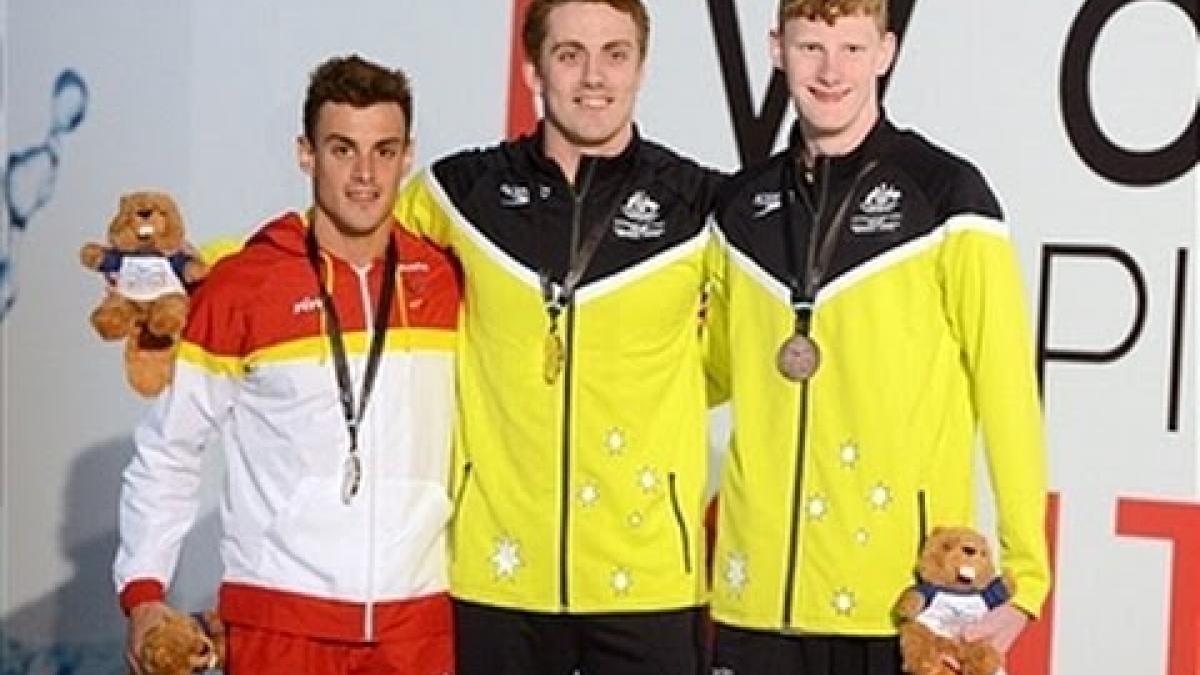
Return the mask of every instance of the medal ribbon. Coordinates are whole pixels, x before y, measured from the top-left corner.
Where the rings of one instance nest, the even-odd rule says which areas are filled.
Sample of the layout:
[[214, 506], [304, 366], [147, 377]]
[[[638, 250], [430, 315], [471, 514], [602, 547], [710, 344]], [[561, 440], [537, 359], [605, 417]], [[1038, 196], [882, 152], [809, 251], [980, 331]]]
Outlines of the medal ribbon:
[[[563, 356], [563, 345], [557, 334], [557, 321], [562, 312], [573, 300], [574, 293], [608, 232], [613, 228], [608, 226], [622, 205], [625, 195], [632, 187], [637, 177], [636, 167], [630, 167], [626, 178], [615, 193], [614, 200], [601, 219], [594, 221], [582, 243], [578, 241], [580, 233], [578, 225], [572, 229], [571, 253], [567, 271], [561, 284], [556, 284], [545, 271], [539, 274], [544, 305], [550, 320], [550, 326], [545, 349], [546, 361], [543, 374], [547, 384], [553, 384], [557, 377]], [[580, 201], [590, 188], [596, 165], [594, 160], [589, 165], [583, 182], [584, 190], [576, 199]]]
[[[847, 213], [860, 184], [879, 163], [875, 160], [868, 162], [855, 177], [822, 235], [820, 229], [829, 189], [829, 157], [822, 157], [824, 166], [819, 201], [814, 206], [807, 192], [798, 187], [795, 175], [795, 162], [784, 162], [781, 191], [783, 195], [785, 219], [785, 237], [788, 250], [787, 261], [792, 306], [796, 317], [796, 332], [807, 336], [816, 293], [820, 287], [829, 268]], [[800, 194], [812, 215], [812, 219], [802, 278], [799, 269], [799, 248], [796, 244], [792, 216], [793, 196], [796, 192]]]
[[348, 505], [359, 490], [362, 474], [362, 465], [358, 450], [358, 433], [376, 377], [390, 320], [390, 312], [395, 292], [398, 253], [394, 237], [389, 236], [385, 255], [382, 285], [375, 312], [373, 330], [357, 408], [340, 321], [333, 300], [325, 286], [321, 270], [320, 254], [314, 225], [309, 225], [306, 241], [307, 256], [315, 274], [324, 312], [328, 323], [328, 338], [330, 343], [341, 404], [349, 438], [348, 455], [344, 471], [342, 495], [343, 503]]

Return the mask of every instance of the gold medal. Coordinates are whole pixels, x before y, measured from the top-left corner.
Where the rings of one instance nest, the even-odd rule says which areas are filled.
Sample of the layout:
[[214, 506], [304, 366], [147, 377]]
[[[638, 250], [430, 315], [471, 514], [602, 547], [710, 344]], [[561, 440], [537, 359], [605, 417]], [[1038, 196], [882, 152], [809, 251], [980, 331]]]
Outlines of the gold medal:
[[777, 368], [784, 377], [794, 382], [798, 382], [811, 378], [817, 370], [820, 364], [820, 350], [814, 341], [808, 336], [800, 333], [796, 333], [782, 343], [777, 355]]
[[350, 454], [347, 458], [343, 468], [342, 500], [345, 505], [349, 505], [358, 492], [361, 483], [362, 473], [362, 466], [358, 454]]
[[545, 383], [552, 386], [556, 381], [563, 367], [564, 355], [564, 347], [561, 339], [556, 331], [549, 331], [544, 342], [544, 354], [543, 375]]

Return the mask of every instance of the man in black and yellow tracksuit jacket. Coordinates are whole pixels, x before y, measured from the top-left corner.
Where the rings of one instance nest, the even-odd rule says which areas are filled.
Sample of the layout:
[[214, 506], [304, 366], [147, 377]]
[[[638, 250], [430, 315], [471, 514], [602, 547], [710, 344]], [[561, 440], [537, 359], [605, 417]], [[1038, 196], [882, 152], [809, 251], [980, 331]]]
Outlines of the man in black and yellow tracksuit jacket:
[[[976, 435], [981, 430], [996, 503], [1003, 565], [1017, 578], [1014, 605], [1036, 616], [1049, 586], [1043, 521], [1046, 492], [1044, 445], [1025, 298], [1008, 226], [982, 175], [969, 163], [934, 146], [916, 133], [898, 130], [882, 115], [860, 144], [844, 156], [822, 156], [806, 168], [798, 125], [788, 149], [735, 177], [718, 200], [714, 292], [714, 370], [732, 400], [733, 438], [722, 476], [712, 601], [713, 615], [722, 627], [787, 635], [895, 636], [892, 603], [912, 581], [917, 552], [925, 533], [937, 524], [973, 524]], [[815, 373], [779, 361], [781, 345], [799, 333], [819, 348]], [[804, 299], [804, 279], [817, 279], [812, 297]]]
[[[543, 127], [536, 134], [480, 151], [466, 151], [437, 162], [403, 189], [395, 213], [423, 235], [454, 253], [464, 271], [464, 313], [460, 360], [451, 563], [452, 595], [461, 602], [549, 617], [626, 615], [695, 609], [705, 598], [702, 519], [707, 475], [706, 403], [699, 315], [706, 278], [705, 251], [710, 239], [706, 221], [719, 176], [637, 135], [617, 157], [583, 157], [572, 183], [543, 149]], [[593, 256], [570, 299], [561, 297], [572, 251], [581, 249], [592, 231], [601, 233]], [[556, 341], [562, 350], [557, 366], [548, 351]], [[518, 672], [499, 662], [491, 672]]]

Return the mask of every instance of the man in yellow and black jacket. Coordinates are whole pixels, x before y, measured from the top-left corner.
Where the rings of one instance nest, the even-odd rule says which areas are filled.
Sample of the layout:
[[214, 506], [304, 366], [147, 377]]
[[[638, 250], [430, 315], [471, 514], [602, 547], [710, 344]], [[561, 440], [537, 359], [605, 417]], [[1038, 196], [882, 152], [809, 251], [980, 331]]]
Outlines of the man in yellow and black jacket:
[[886, 6], [875, 0], [792, 0], [783, 2], [772, 44], [800, 115], [787, 150], [737, 175], [719, 199], [714, 267], [713, 381], [731, 398], [733, 433], [722, 476], [711, 604], [717, 625], [716, 666], [729, 673], [898, 674], [900, 670], [892, 605], [910, 583], [922, 538], [935, 524], [974, 524], [976, 436], [981, 430], [997, 511], [1002, 563], [1016, 577], [1016, 595], [967, 633], [1006, 649], [1044, 600], [1049, 585], [1044, 523], [1046, 492], [1045, 452], [1028, 322], [1019, 270], [1001, 210], [980, 173], [971, 164], [890, 123], [880, 111], [874, 82], [891, 64], [895, 37], [886, 31]]
[[630, 119], [645, 44], [646, 12], [639, 1], [536, 0], [526, 18], [527, 75], [545, 103], [546, 117], [532, 136], [439, 160], [403, 190], [395, 210], [403, 223], [453, 252], [464, 272], [464, 312], [459, 356], [455, 494], [451, 531], [451, 588], [455, 602], [458, 675], [565, 675], [570, 673], [695, 675], [700, 671], [704, 599], [703, 518], [708, 456], [700, 310], [706, 277], [705, 250], [711, 238], [706, 224], [720, 176], [640, 136]]

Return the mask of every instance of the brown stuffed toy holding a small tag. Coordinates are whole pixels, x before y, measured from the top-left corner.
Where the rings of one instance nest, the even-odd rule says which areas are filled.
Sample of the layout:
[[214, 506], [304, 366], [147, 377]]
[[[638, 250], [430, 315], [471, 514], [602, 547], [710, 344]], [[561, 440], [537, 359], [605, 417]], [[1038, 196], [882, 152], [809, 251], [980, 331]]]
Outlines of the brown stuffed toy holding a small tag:
[[[1015, 584], [1009, 575], [998, 576], [987, 540], [974, 529], [963, 527], [937, 527], [929, 536], [923, 546], [917, 568], [917, 583], [903, 591], [895, 606], [895, 612], [900, 620], [900, 642], [904, 671], [917, 675], [995, 675], [1003, 665], [1003, 656], [986, 640], [968, 641], [963, 638], [963, 630], [991, 609], [1008, 601], [1015, 591]], [[948, 661], [957, 664], [962, 670], [951, 668]]]
[[172, 379], [174, 353], [188, 313], [188, 288], [208, 275], [208, 266], [189, 251], [185, 242], [184, 223], [173, 197], [163, 192], [140, 191], [122, 195], [117, 213], [109, 223], [107, 244], [87, 243], [80, 250], [80, 260], [86, 268], [101, 272], [106, 282], [105, 297], [91, 314], [91, 324], [105, 341], [125, 339], [124, 361], [127, 380], [134, 391], [148, 397], [159, 394]]

